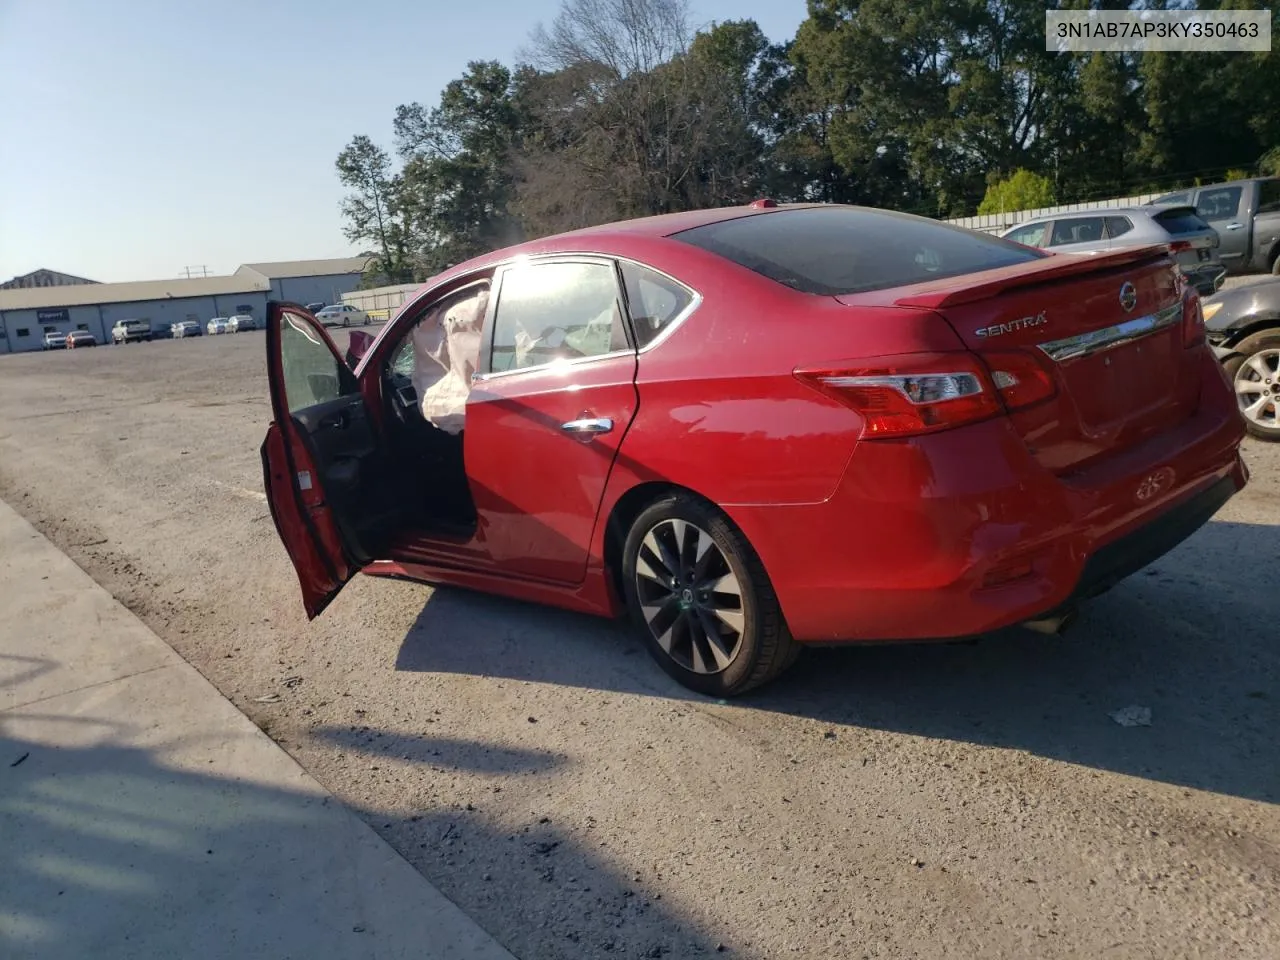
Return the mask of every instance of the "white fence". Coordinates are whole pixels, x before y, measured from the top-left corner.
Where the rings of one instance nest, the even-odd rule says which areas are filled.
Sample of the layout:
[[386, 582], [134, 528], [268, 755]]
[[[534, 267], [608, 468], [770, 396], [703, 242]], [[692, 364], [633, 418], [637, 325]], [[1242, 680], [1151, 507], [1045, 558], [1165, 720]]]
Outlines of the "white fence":
[[365, 311], [375, 320], [388, 320], [413, 292], [420, 288], [421, 284], [402, 284], [363, 290], [356, 290], [342, 295], [342, 301]]
[[998, 214], [985, 215], [946, 220], [948, 223], [988, 233], [997, 233], [1024, 221], [1039, 217], [1073, 212], [1086, 209], [1125, 207], [1139, 206], [1162, 195], [1153, 193], [1132, 197], [1120, 198]]

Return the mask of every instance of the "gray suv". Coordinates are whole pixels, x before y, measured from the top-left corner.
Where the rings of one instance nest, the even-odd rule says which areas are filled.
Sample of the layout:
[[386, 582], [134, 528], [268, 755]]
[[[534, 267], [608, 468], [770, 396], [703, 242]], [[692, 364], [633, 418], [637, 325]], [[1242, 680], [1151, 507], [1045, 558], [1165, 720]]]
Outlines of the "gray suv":
[[1023, 222], [1003, 232], [1001, 236], [1012, 241], [1061, 253], [1089, 254], [1145, 245], [1168, 245], [1183, 273], [1203, 296], [1211, 295], [1221, 287], [1227, 271], [1218, 258], [1220, 239], [1216, 231], [1197, 214], [1194, 207], [1183, 204], [1087, 209], [1046, 216]]

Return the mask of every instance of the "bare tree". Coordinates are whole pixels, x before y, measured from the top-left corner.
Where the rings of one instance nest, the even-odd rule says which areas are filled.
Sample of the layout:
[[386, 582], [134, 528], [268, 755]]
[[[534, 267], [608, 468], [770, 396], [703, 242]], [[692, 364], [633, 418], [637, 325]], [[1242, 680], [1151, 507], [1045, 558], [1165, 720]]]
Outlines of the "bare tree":
[[536, 32], [527, 55], [544, 70], [529, 92], [536, 122], [518, 162], [520, 213], [534, 232], [544, 233], [630, 216], [654, 214], [736, 200], [744, 193], [759, 155], [750, 149], [753, 134], [734, 97], [736, 83], [728, 82], [718, 61], [692, 53], [686, 0], [566, 0], [553, 24]]
[[686, 51], [691, 38], [687, 0], [564, 0], [559, 13], [549, 29], [541, 25], [537, 27], [523, 56], [542, 70], [552, 72], [589, 63], [605, 66], [618, 81], [638, 73], [647, 73]]

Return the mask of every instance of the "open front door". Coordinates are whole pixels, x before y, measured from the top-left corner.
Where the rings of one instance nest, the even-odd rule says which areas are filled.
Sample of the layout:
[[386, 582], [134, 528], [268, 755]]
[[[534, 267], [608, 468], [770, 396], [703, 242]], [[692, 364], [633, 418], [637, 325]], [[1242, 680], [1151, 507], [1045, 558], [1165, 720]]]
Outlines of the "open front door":
[[272, 301], [268, 305], [266, 344], [273, 419], [262, 447], [265, 491], [276, 528], [296, 569], [309, 619], [318, 616], [361, 567], [376, 555], [378, 540], [375, 531], [385, 526], [388, 500], [378, 500], [378, 479], [384, 475], [378, 443], [356, 378], [321, 325], [299, 306]]

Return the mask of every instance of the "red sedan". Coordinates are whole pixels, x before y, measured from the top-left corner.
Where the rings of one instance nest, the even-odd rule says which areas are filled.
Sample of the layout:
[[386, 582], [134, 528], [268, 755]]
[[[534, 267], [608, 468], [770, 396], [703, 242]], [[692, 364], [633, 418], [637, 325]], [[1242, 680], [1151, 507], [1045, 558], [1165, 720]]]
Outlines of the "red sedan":
[[375, 339], [357, 332], [345, 357], [304, 307], [272, 304], [267, 339], [274, 419], [262, 449], [266, 487], [277, 529], [297, 569], [307, 613], [315, 618], [357, 571], [449, 584], [611, 617], [630, 612], [658, 663], [682, 684], [710, 695], [735, 695], [777, 677], [807, 643], [967, 637], [1018, 623], [1056, 631], [1082, 602], [1162, 555], [1206, 522], [1248, 479], [1238, 449], [1245, 431], [1230, 388], [1206, 343], [1199, 302], [1162, 246], [1092, 256], [1054, 255], [934, 221], [866, 208], [757, 202], [748, 207], [690, 212], [600, 226], [500, 250], [443, 272], [415, 294]]

